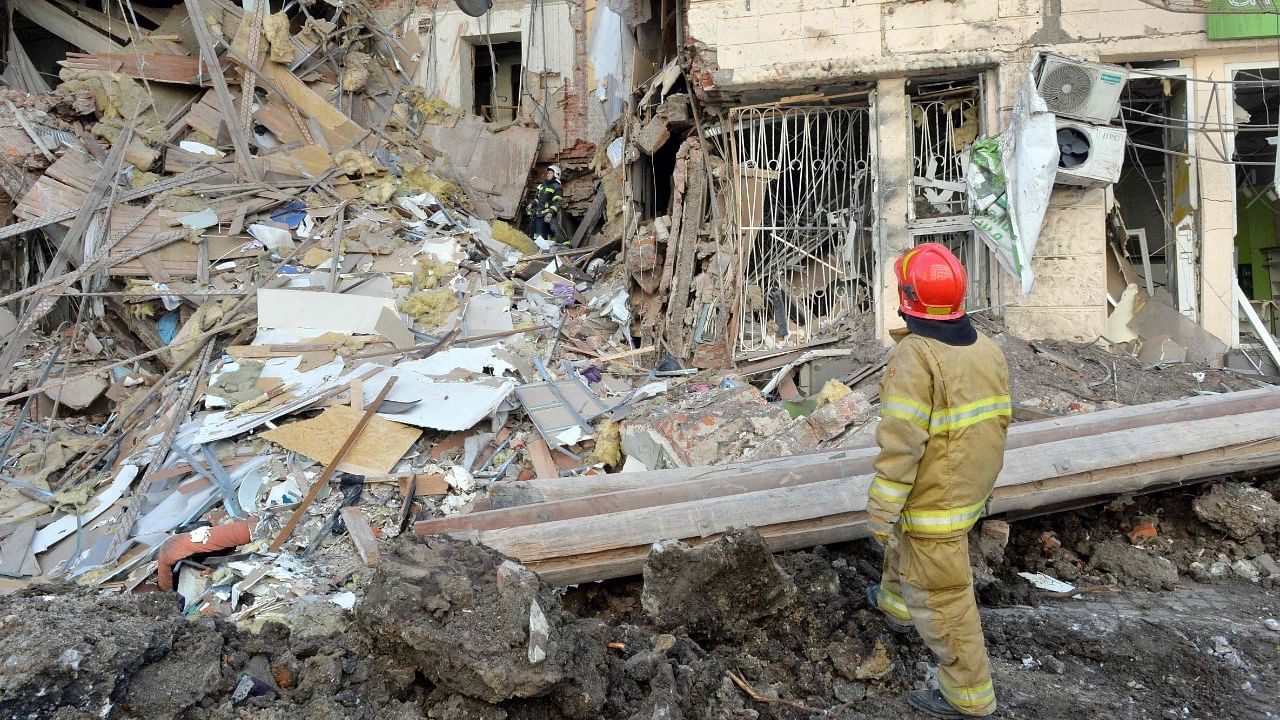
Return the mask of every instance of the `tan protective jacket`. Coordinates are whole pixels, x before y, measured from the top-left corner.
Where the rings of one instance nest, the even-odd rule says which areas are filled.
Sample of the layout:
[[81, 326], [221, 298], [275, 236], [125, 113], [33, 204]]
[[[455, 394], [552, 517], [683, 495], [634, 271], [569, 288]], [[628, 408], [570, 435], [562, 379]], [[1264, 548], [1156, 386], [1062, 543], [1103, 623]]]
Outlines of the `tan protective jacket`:
[[881, 451], [875, 463], [876, 476], [869, 492], [868, 511], [873, 532], [888, 534], [899, 520], [907, 534], [947, 537], [963, 534], [981, 517], [1003, 463], [1006, 437], [1011, 415], [1007, 364], [999, 347], [981, 332], [973, 346], [954, 346], [904, 331], [893, 333], [899, 344], [891, 351], [881, 388], [882, 418], [876, 434]]

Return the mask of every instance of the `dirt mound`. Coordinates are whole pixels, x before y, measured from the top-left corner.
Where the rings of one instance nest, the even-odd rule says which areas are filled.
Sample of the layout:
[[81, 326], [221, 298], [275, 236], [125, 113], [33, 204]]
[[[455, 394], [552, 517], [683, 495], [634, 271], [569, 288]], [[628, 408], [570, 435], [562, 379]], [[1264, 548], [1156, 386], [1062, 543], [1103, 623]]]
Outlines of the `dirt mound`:
[[[183, 619], [172, 593], [108, 598], [64, 587], [0, 598], [0, 718], [175, 718], [183, 720], [330, 718], [413, 720], [651, 720], [797, 720], [817, 717], [898, 720], [918, 717], [900, 699], [903, 692], [935, 683], [930, 654], [916, 635], [894, 636], [865, 598], [866, 586], [878, 580], [879, 551], [869, 542], [773, 556], [750, 529], [695, 548], [670, 543], [652, 554], [642, 583], [633, 579], [556, 592], [522, 567], [479, 545], [403, 536], [390, 544], [357, 610], [317, 624], [314, 611], [299, 617], [297, 629], [269, 623], [256, 634], [219, 621]], [[1021, 599], [1046, 604], [982, 609], [999, 700], [1009, 717], [1091, 717], [1118, 706], [1143, 707], [1139, 717], [1254, 717], [1278, 691], [1274, 646], [1279, 636], [1259, 619], [1277, 616], [1277, 604], [1250, 584], [1239, 582], [1168, 593], [1114, 593], [1050, 602], [1023, 589]], [[988, 598], [1000, 588], [1030, 587], [1011, 572], [1032, 567], [1016, 559], [1032, 546], [1041, 560], [1046, 536], [1055, 552], [1070, 552], [1081, 580], [1100, 581], [1112, 576], [1137, 586], [1165, 587], [1170, 570], [1160, 553], [1124, 542], [1130, 525], [1155, 515], [1146, 498], [1117, 508], [1059, 515], [1037, 521], [1059, 528], [1051, 534], [1034, 522], [1014, 524], [1007, 548], [1004, 528], [993, 522], [975, 542], [975, 558], [988, 566]], [[1179, 571], [1194, 554], [1184, 549], [1223, 535], [1194, 517], [1190, 494], [1156, 522]]]
[[302, 641], [295, 642], [286, 626], [269, 624], [259, 633], [244, 632], [222, 621], [187, 619], [180, 614], [177, 595], [165, 593], [131, 596], [103, 596], [80, 588], [47, 586], [0, 598], [0, 656], [6, 658], [0, 672], [0, 718], [30, 720], [80, 718], [242, 718], [423, 718], [414, 699], [413, 674], [384, 659], [355, 651], [355, 639], [336, 634], [323, 639], [301, 633]]
[[383, 558], [357, 614], [374, 652], [408, 664], [434, 684], [473, 699], [493, 704], [516, 698], [551, 696], [567, 718], [592, 718], [605, 700], [603, 631], [599, 622], [578, 620], [562, 610], [559, 599], [530, 572], [485, 548], [462, 543], [404, 538]]
[[[51, 718], [60, 707], [106, 717], [119, 705], [144, 717], [170, 717], [203, 699], [221, 682], [222, 634], [207, 625], [189, 623], [176, 614], [173, 595], [153, 595], [141, 599], [105, 597], [72, 588], [56, 587], [0, 599], [0, 655], [5, 658], [0, 678], [0, 717]], [[183, 683], [171, 692], [150, 692], [141, 681], [161, 681], [171, 670], [181, 673]], [[163, 671], [155, 663], [164, 659]]]
[[755, 624], [779, 611], [793, 600], [797, 590], [791, 579], [779, 566], [756, 529], [728, 532], [721, 541], [693, 548], [677, 541], [656, 545], [646, 561], [643, 571], [644, 589], [641, 600], [643, 608], [658, 627], [665, 629], [685, 628], [693, 637], [723, 639], [740, 638]]

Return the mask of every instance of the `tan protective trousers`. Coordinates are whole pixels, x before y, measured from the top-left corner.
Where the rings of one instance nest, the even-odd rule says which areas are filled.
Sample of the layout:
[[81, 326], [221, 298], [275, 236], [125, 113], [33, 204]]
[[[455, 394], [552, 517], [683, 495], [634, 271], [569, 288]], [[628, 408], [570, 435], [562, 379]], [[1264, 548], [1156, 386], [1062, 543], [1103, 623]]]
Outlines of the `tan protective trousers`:
[[898, 525], [885, 553], [885, 563], [878, 598], [879, 609], [900, 622], [913, 624], [938, 661], [940, 689], [944, 696], [957, 710], [966, 715], [985, 716], [995, 711], [996, 701], [973, 586], [966, 534], [941, 538], [904, 533]]

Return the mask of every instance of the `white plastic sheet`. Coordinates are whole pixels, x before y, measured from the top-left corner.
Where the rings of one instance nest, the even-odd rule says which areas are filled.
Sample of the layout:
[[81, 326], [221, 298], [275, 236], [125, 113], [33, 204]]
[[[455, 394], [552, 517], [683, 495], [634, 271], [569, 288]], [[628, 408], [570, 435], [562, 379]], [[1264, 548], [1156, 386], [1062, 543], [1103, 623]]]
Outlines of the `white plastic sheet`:
[[592, 30], [589, 52], [597, 83], [595, 90], [597, 98], [604, 106], [606, 121], [611, 124], [624, 111], [626, 98], [631, 88], [630, 61], [635, 49], [635, 41], [622, 16], [601, 3], [595, 8], [595, 21]]
[[1013, 109], [1011, 123], [999, 134], [998, 143], [1004, 190], [1003, 197], [993, 198], [986, 188], [1001, 183], [982, 177], [974, 162], [970, 163], [966, 178], [973, 209], [973, 219], [981, 237], [995, 253], [1002, 266], [1019, 280], [1022, 294], [1029, 294], [1034, 284], [1032, 261], [1057, 173], [1059, 159], [1056, 118], [1049, 110], [1036, 88], [1033, 76], [1027, 73]]

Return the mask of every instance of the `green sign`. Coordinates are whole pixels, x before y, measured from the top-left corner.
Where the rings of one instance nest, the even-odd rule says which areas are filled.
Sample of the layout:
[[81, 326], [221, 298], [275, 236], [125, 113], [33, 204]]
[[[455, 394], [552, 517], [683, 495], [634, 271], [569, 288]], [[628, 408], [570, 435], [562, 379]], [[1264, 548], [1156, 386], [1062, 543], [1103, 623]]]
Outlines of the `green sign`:
[[1229, 11], [1207, 15], [1207, 35], [1209, 40], [1222, 40], [1278, 37], [1280, 33], [1280, 5], [1274, 0], [1212, 0], [1211, 8]]

